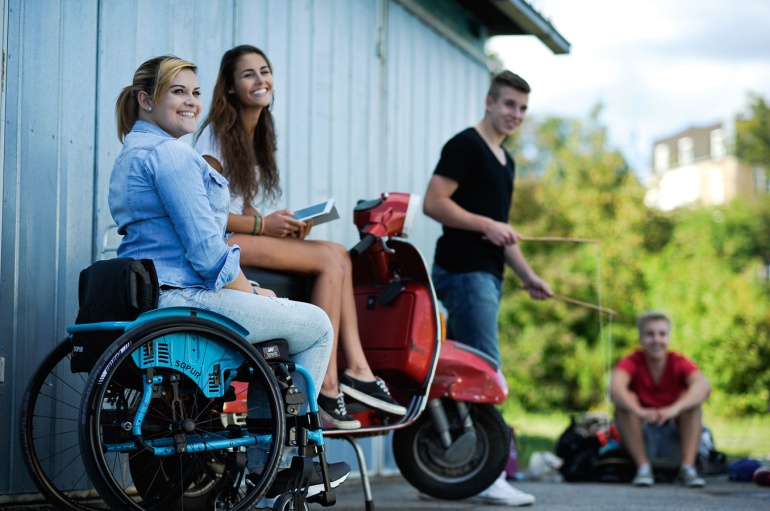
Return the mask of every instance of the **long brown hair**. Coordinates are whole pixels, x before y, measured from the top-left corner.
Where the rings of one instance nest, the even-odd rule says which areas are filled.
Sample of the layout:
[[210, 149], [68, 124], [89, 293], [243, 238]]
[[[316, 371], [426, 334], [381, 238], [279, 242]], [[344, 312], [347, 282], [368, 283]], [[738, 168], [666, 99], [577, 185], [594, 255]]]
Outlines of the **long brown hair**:
[[[269, 60], [262, 50], [250, 45], [241, 45], [229, 50], [223, 55], [216, 83], [214, 87], [209, 115], [201, 127], [201, 132], [209, 123], [221, 148], [223, 172], [230, 183], [231, 189], [248, 203], [253, 201], [260, 192], [269, 200], [275, 199], [281, 192], [275, 154], [277, 147], [273, 117], [269, 107], [262, 110], [252, 140], [238, 118], [241, 106], [236, 96], [226, 92], [234, 87], [234, 74], [239, 59], [245, 54], [256, 53], [264, 58], [271, 72], [272, 68]], [[259, 177], [257, 178], [254, 167], [259, 164]]]
[[140, 65], [134, 75], [132, 84], [124, 88], [119, 95], [116, 104], [116, 112], [118, 136], [121, 143], [132, 129], [139, 116], [139, 107], [138, 98], [139, 92], [144, 91], [151, 97], [156, 104], [160, 102], [161, 97], [166, 93], [177, 74], [183, 69], [190, 69], [195, 73], [197, 68], [192, 63], [171, 55], [167, 55], [152, 58]]

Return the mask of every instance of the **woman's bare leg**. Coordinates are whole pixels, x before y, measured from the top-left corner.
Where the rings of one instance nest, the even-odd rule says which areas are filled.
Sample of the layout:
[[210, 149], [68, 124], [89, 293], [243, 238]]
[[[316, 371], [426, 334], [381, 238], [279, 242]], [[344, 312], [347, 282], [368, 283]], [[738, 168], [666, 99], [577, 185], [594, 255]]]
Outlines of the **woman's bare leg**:
[[369, 365], [362, 347], [358, 326], [357, 313], [352, 282], [352, 264], [348, 255], [345, 251], [348, 266], [342, 286], [340, 329], [341, 346], [345, 357], [347, 367], [344, 372], [360, 381], [374, 381], [375, 377]]
[[374, 376], [368, 364], [360, 342], [352, 283], [352, 267], [349, 256], [345, 248], [338, 244], [329, 242], [234, 234], [229, 240], [229, 244], [241, 246], [241, 265], [314, 275], [316, 279], [310, 301], [325, 311], [330, 318], [334, 331], [334, 345], [331, 357], [320, 392], [330, 398], [339, 395], [337, 359], [336, 355], [340, 337], [348, 368], [346, 372], [352, 376], [364, 381], [374, 381]]

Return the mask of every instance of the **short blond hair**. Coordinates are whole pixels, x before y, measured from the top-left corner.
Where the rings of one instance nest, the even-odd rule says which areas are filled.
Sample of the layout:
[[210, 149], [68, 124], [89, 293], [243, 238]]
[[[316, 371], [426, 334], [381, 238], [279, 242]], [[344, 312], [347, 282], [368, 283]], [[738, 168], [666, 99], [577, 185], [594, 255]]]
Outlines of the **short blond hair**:
[[671, 325], [671, 320], [669, 316], [665, 313], [660, 311], [650, 310], [642, 313], [637, 316], [636, 321], [636, 325], [640, 335], [641, 335], [643, 327], [649, 322], [659, 320], [665, 320], [668, 324], [670, 329]]
[[510, 71], [506, 70], [497, 74], [492, 78], [489, 90], [488, 91], [488, 96], [492, 98], [493, 101], [497, 101], [500, 95], [500, 89], [504, 87], [508, 87], [519, 91], [528, 94], [532, 91], [528, 83], [520, 76]]

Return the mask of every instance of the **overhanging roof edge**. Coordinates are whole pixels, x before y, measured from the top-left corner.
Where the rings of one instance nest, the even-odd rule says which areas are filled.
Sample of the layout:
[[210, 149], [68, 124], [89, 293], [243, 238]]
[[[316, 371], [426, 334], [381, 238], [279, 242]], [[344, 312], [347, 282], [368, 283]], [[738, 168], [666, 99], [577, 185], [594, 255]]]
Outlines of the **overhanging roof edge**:
[[478, 50], [458, 35], [437, 17], [420, 5], [418, 1], [414, 0], [394, 0], [414, 15], [430, 26], [435, 30], [473, 58], [487, 67], [490, 65], [488, 57], [483, 52]]
[[523, 0], [488, 0], [493, 4], [507, 17], [529, 33], [536, 36], [555, 54], [565, 54], [569, 53], [570, 47], [570, 43], [546, 20], [527, 2]]

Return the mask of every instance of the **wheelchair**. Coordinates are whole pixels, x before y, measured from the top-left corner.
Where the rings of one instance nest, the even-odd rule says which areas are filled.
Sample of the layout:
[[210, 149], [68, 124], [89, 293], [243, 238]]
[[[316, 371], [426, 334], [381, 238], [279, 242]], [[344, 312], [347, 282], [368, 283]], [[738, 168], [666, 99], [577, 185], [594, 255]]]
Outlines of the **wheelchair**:
[[[303, 510], [311, 500], [330, 507], [336, 500], [330, 483], [321, 423], [313, 382], [307, 370], [288, 359], [286, 341], [280, 339], [253, 344], [245, 340], [247, 333], [239, 324], [211, 311], [185, 307], [157, 309], [157, 282], [151, 262], [116, 259], [97, 262], [81, 274], [79, 321], [67, 328], [68, 334], [41, 363], [31, 379], [23, 399], [19, 428], [23, 458], [32, 478], [43, 495], [58, 508], [68, 511], [90, 511], [105, 508], [138, 510], [252, 510], [274, 482], [284, 447], [295, 447], [299, 453], [293, 458], [289, 491], [276, 497], [273, 509]], [[316, 457], [325, 490], [311, 497], [306, 496]], [[227, 408], [241, 397], [238, 393], [248, 393], [248, 416], [234, 418]], [[259, 449], [265, 459], [260, 473], [247, 470], [249, 449]], [[307, 396], [294, 384], [296, 376], [305, 380]], [[84, 314], [86, 301], [97, 308]], [[94, 268], [107, 271], [88, 274]], [[300, 414], [301, 405], [309, 410]]]

